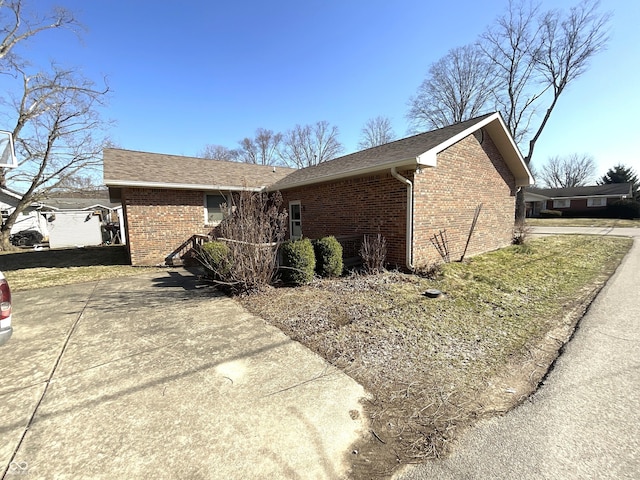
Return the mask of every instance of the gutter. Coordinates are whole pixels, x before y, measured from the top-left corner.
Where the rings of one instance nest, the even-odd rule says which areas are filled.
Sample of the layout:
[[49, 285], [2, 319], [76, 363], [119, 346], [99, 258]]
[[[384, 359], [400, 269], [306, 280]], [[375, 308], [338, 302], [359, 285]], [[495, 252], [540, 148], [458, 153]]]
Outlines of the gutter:
[[398, 173], [395, 166], [391, 168], [390, 172], [392, 176], [407, 186], [407, 207], [406, 230], [406, 265], [410, 270], [414, 269], [412, 258], [413, 210], [413, 183], [409, 180]]
[[247, 191], [260, 192], [264, 190], [265, 186], [252, 187], [232, 185], [218, 185], [196, 184], [172, 183], [120, 180], [104, 179], [103, 183], [109, 187], [116, 187], [121, 188], [125, 187], [142, 188], [169, 189], [189, 190], [222, 191]]

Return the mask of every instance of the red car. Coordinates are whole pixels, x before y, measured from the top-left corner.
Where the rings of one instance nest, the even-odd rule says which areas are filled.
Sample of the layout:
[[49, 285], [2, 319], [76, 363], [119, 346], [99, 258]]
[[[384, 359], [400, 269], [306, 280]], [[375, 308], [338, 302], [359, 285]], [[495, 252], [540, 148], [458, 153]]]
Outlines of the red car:
[[1, 271], [0, 274], [0, 345], [2, 345], [8, 341], [12, 334], [11, 301], [11, 294], [9, 285]]

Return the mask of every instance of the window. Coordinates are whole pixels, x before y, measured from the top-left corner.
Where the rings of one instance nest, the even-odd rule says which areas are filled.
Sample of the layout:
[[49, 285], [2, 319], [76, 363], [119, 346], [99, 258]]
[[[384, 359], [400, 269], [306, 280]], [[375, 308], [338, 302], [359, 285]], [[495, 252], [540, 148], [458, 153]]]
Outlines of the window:
[[553, 202], [553, 208], [569, 208], [571, 200], [569, 199], [554, 199]]
[[587, 206], [590, 207], [605, 207], [607, 204], [606, 198], [599, 197], [601, 198], [588, 198], [587, 201]]
[[227, 203], [227, 199], [222, 195], [208, 195], [207, 193], [205, 200], [205, 224], [218, 224], [223, 218], [223, 214], [222, 209], [220, 205]]
[[290, 238], [293, 240], [302, 238], [301, 213], [301, 205], [300, 201], [291, 201], [289, 204], [289, 224]]

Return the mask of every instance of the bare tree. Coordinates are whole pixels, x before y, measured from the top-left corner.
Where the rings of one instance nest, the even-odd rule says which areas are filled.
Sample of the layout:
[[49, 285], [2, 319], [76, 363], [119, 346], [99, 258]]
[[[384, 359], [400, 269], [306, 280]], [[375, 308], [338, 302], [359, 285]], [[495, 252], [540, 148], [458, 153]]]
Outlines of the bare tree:
[[548, 162], [543, 166], [539, 177], [546, 186], [550, 188], [567, 188], [587, 185], [594, 177], [596, 169], [595, 161], [592, 156], [585, 154], [573, 154], [565, 157], [556, 156], [549, 158]]
[[[506, 122], [518, 144], [526, 140], [525, 159], [527, 163], [531, 160], [536, 143], [545, 127], [561, 95], [569, 84], [578, 78], [587, 70], [592, 57], [607, 47], [610, 13], [599, 13], [599, 0], [582, 0], [566, 13], [556, 9], [542, 12], [539, 6], [533, 6], [525, 0], [510, 0], [507, 14], [498, 18], [494, 26], [481, 36], [480, 46], [497, 69], [501, 85], [498, 97], [506, 114]], [[541, 119], [537, 114], [540, 110], [544, 110]]]
[[439, 128], [475, 117], [487, 110], [494, 110], [494, 91], [497, 85], [494, 69], [494, 65], [477, 45], [468, 45], [450, 50], [446, 55], [431, 65], [426, 78], [420, 86], [416, 95], [409, 100], [409, 111], [407, 115], [413, 126], [413, 131]]
[[[513, 137], [523, 150], [526, 163], [531, 162], [536, 144], [565, 89], [586, 71], [592, 58], [607, 47], [610, 13], [599, 13], [600, 2], [596, 0], [581, 0], [567, 12], [556, 9], [542, 11], [540, 6], [527, 0], [510, 0], [506, 13], [502, 15], [481, 35], [477, 45], [483, 53], [497, 84], [493, 90], [494, 98], [486, 98], [475, 110], [479, 112], [497, 102]], [[443, 80], [435, 84], [441, 86], [446, 98], [441, 98], [438, 91], [429, 87], [430, 76], [419, 90], [416, 98], [421, 98], [426, 106], [421, 109], [411, 104], [408, 116], [413, 122], [427, 121], [440, 122], [435, 106], [431, 117], [421, 112], [431, 112], [430, 105], [440, 105], [440, 109], [452, 115], [445, 120], [449, 123], [472, 118], [471, 109], [464, 103], [465, 95], [458, 96], [455, 88], [447, 90], [447, 81]], [[524, 217], [524, 192], [520, 190], [517, 197], [516, 217]], [[455, 70], [451, 72], [444, 70], [443, 74], [454, 87], [459, 84]], [[485, 84], [479, 80], [478, 88]], [[430, 126], [442, 126], [439, 122]], [[442, 60], [447, 63], [447, 56]]]
[[278, 250], [284, 239], [287, 228], [287, 212], [281, 209], [282, 199], [280, 192], [268, 194], [255, 192], [242, 191], [231, 197], [231, 203], [223, 205], [223, 220], [215, 230], [216, 241], [204, 245], [197, 258], [205, 268], [206, 274], [215, 283], [236, 293], [256, 291], [271, 283], [277, 268]]
[[237, 159], [240, 153], [236, 150], [233, 150], [221, 145], [207, 144], [197, 155], [201, 158], [209, 159], [213, 160], [232, 161]]
[[2, 65], [3, 74], [14, 65], [22, 62], [13, 52], [15, 46], [46, 30], [64, 28], [77, 30], [81, 27], [71, 12], [63, 8], [57, 7], [51, 13], [43, 15], [24, 15], [22, 0], [16, 0], [10, 1], [0, 0], [0, 59], [4, 65], [9, 62], [10, 66]]
[[396, 137], [395, 133], [393, 130], [390, 119], [388, 117], [378, 116], [377, 117], [369, 119], [366, 123], [361, 132], [361, 138], [358, 144], [358, 149], [365, 149], [385, 144], [393, 141]]
[[339, 131], [337, 126], [332, 126], [326, 121], [320, 121], [313, 125], [307, 125], [303, 126], [297, 125], [291, 130], [287, 132], [283, 142], [283, 148], [281, 152], [281, 156], [285, 163], [293, 167], [302, 168], [319, 164], [337, 157], [343, 151], [343, 147], [338, 138]]
[[278, 150], [283, 138], [282, 133], [274, 133], [273, 131], [262, 128], [258, 128], [255, 133], [255, 138], [246, 137], [239, 142], [240, 146], [238, 153], [238, 159], [246, 163], [262, 165], [273, 165], [279, 162]]
[[5, 35], [0, 42], [0, 59], [2, 63], [2, 71], [17, 81], [16, 90], [3, 93], [2, 104], [6, 108], [2, 111], [3, 117], [11, 122], [11, 126], [4, 127], [13, 133], [17, 155], [21, 165], [16, 169], [0, 169], [0, 186], [15, 185], [26, 190], [15, 209], [0, 227], [0, 249], [10, 248], [9, 236], [12, 227], [20, 214], [35, 201], [47, 195], [49, 191], [74, 183], [74, 178], [97, 176], [101, 161], [100, 154], [105, 140], [101, 135], [104, 124], [97, 111], [104, 104], [108, 88], [97, 88], [94, 82], [80, 75], [77, 71], [52, 64], [48, 70], [31, 72], [29, 63], [17, 57], [12, 50], [18, 43], [26, 40], [44, 30], [78, 26], [72, 15], [65, 10], [59, 9], [49, 16], [37, 17], [24, 14], [21, 0], [17, 0], [9, 3], [0, 1], [0, 32]]

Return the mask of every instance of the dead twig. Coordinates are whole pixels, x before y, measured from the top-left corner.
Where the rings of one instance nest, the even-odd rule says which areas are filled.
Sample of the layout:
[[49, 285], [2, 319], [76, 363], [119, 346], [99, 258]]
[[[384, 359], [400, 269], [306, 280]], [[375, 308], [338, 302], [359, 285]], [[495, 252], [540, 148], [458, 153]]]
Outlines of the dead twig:
[[371, 432], [375, 438], [379, 441], [384, 444], [386, 444], [386, 442], [379, 437], [377, 433], [373, 430], [371, 430]]

